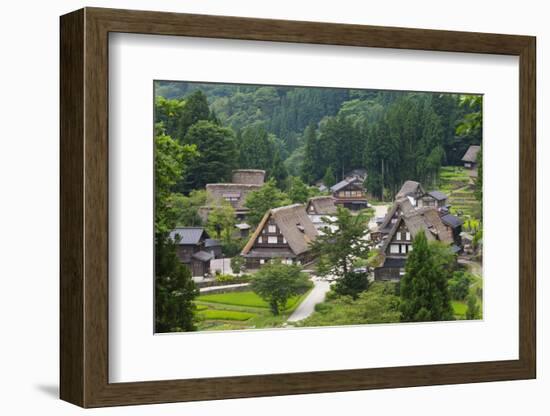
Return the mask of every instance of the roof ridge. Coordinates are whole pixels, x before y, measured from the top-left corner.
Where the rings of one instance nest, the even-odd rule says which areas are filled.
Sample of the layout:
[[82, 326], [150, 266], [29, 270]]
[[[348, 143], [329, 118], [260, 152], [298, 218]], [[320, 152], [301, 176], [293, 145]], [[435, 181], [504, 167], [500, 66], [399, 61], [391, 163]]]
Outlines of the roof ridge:
[[269, 211], [271, 211], [271, 213], [276, 213], [285, 210], [293, 208], [302, 207], [304, 207], [304, 204], [296, 203], [294, 204], [292, 204], [280, 207], [273, 208]]

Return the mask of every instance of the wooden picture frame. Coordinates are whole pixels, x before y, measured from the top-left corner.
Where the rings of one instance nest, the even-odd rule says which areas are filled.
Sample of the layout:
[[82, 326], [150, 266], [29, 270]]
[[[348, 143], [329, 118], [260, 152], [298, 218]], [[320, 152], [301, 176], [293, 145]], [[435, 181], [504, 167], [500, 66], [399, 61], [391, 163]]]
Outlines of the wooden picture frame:
[[[314, 393], [536, 378], [536, 257], [536, 201], [535, 84], [536, 42], [535, 37], [337, 24], [92, 8], [86, 8], [61, 16], [60, 62], [61, 66], [60, 119], [61, 138], [60, 317], [60, 398], [83, 407], [92, 407]], [[520, 207], [519, 334], [519, 359], [515, 360], [281, 374], [126, 383], [109, 383], [108, 374], [108, 100], [108, 36], [110, 32], [339, 45], [455, 52], [512, 55], [519, 57], [520, 75], [520, 145], [520, 194], [523, 202]]]

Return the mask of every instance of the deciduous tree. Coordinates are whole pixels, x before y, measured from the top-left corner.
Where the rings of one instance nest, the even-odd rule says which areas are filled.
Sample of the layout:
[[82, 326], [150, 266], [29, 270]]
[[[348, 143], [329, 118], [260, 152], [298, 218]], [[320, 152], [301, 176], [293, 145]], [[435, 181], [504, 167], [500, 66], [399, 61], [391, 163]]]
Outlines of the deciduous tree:
[[254, 276], [251, 285], [254, 292], [268, 303], [273, 314], [278, 315], [285, 310], [288, 299], [293, 296], [301, 294], [308, 290], [312, 285], [306, 273], [303, 273], [298, 265], [289, 265], [283, 264], [279, 261], [264, 265]]

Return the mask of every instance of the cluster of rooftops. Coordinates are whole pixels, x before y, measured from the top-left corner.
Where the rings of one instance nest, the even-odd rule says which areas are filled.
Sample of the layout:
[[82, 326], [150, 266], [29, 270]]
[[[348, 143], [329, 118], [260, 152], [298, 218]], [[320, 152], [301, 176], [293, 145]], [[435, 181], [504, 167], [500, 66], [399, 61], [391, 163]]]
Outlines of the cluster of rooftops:
[[[296, 204], [269, 209], [254, 230], [250, 232], [251, 226], [245, 222], [248, 211], [245, 205], [246, 196], [252, 191], [260, 189], [264, 182], [265, 170], [238, 170], [233, 172], [232, 183], [207, 184], [208, 203], [198, 211], [205, 221], [210, 211], [222, 203], [228, 202], [234, 207], [238, 221], [235, 235], [249, 239], [241, 252], [248, 268], [255, 269], [271, 259], [278, 258], [287, 263], [307, 263], [313, 260], [310, 255], [310, 244], [327, 227], [326, 218], [336, 215], [338, 205], [353, 210], [369, 207], [364, 186], [366, 171], [358, 169], [347, 174], [343, 180], [330, 188], [331, 195], [311, 197], [306, 204]], [[461, 251], [461, 233], [462, 219], [450, 214], [447, 195], [437, 190], [426, 192], [419, 182], [407, 180], [397, 194], [392, 205], [384, 217], [376, 218], [376, 226], [371, 228], [369, 237], [382, 253], [384, 261], [375, 271], [375, 278], [383, 280], [399, 279], [403, 272], [406, 256], [412, 249], [412, 242], [418, 233], [423, 232], [429, 241], [439, 241], [450, 246], [456, 252]], [[212, 239], [202, 227], [179, 227], [170, 234], [180, 248], [178, 252], [181, 261], [191, 266], [195, 273], [200, 273], [209, 267], [198, 267], [196, 263], [206, 263], [222, 255], [220, 242]]]

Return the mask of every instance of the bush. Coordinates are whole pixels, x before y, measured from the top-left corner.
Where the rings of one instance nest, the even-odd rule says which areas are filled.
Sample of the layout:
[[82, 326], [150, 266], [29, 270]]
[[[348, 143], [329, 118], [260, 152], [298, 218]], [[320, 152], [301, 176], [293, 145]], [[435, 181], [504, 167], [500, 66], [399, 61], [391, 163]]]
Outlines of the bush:
[[245, 321], [256, 316], [256, 314], [241, 311], [223, 310], [209, 309], [199, 313], [202, 318], [209, 320], [224, 320]]
[[300, 327], [317, 326], [354, 325], [367, 324], [400, 322], [399, 302], [399, 298], [391, 293], [396, 289], [389, 283], [383, 282], [374, 282], [371, 286], [368, 291], [360, 293], [358, 297], [354, 300], [348, 296], [342, 296], [329, 300], [326, 298], [324, 302], [316, 305], [314, 314], [304, 320], [295, 324]]
[[334, 286], [334, 290], [338, 295], [345, 296], [350, 296], [354, 299], [356, 299], [360, 293], [367, 290], [369, 285], [367, 273], [361, 273], [349, 272], [342, 277], [342, 278], [338, 280]]
[[466, 318], [467, 320], [480, 319], [481, 315], [481, 311], [480, 306], [475, 295], [469, 295], [467, 299], [467, 303]]
[[231, 258], [230, 265], [231, 263], [231, 268], [234, 274], [239, 274], [243, 271], [245, 270], [245, 259], [240, 256], [236, 256]]
[[222, 241], [222, 251], [225, 257], [231, 257], [238, 256], [240, 253], [243, 247], [243, 240], [241, 239], [233, 239], [229, 241]]
[[235, 279], [233, 275], [227, 274], [216, 273], [216, 281], [219, 282], [229, 282], [234, 280]]
[[453, 272], [453, 277], [449, 281], [448, 288], [449, 286], [449, 292], [451, 299], [461, 301], [465, 300], [469, 293], [469, 288], [472, 280], [469, 274], [461, 271]]

